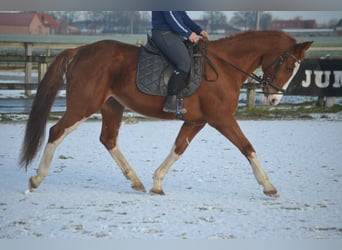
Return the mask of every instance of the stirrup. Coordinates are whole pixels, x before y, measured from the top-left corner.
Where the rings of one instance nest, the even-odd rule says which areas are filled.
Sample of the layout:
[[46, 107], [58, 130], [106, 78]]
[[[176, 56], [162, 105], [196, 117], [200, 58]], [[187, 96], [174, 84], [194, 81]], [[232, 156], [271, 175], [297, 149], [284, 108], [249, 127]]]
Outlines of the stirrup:
[[184, 98], [180, 97], [177, 97], [177, 101], [176, 114], [184, 114], [188, 111], [184, 108]]
[[171, 96], [167, 96], [166, 102], [165, 103], [163, 109], [164, 112], [169, 112], [178, 114], [182, 114], [186, 113], [186, 109], [184, 107], [184, 99], [176, 96], [177, 95], [173, 95]]
[[166, 96], [166, 101], [164, 105], [163, 110], [164, 112], [168, 112], [175, 113], [177, 110], [177, 99], [176, 95]]

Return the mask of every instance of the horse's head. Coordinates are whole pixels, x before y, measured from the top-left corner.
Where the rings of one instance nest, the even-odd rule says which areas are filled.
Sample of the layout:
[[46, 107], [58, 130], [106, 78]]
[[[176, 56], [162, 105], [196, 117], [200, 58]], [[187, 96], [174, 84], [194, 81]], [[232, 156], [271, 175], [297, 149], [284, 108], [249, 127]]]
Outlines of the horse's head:
[[264, 94], [263, 103], [273, 105], [278, 105], [286, 89], [295, 75], [299, 68], [300, 63], [304, 58], [305, 51], [310, 47], [313, 42], [309, 40], [308, 42], [298, 43], [300, 44], [295, 43], [289, 47], [284, 51], [280, 51], [276, 50], [272, 51], [264, 56], [262, 62], [262, 69], [264, 73], [263, 80], [263, 88]]

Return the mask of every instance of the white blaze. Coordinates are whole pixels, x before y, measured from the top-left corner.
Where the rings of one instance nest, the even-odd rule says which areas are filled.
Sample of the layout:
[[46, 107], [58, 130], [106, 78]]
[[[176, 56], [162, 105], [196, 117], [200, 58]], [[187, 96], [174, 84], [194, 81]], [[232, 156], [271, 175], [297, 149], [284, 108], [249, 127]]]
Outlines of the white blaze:
[[[270, 94], [268, 97], [264, 96], [263, 97], [263, 102], [268, 105], [269, 104], [273, 105], [277, 105], [279, 104], [281, 99], [283, 95], [279, 90], [276, 94]], [[295, 64], [295, 69], [294, 67], [293, 73], [292, 75], [284, 85], [282, 88], [282, 89], [286, 90], [299, 69], [300, 64], [297, 61]]]

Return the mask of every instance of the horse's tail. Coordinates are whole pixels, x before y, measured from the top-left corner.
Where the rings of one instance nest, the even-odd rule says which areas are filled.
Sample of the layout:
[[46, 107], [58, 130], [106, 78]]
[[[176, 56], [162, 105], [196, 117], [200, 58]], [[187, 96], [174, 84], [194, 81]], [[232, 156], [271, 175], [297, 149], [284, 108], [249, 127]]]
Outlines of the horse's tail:
[[67, 69], [68, 62], [73, 58], [77, 51], [77, 49], [67, 49], [56, 56], [56, 57], [52, 64], [49, 66], [48, 70], [40, 83], [39, 83], [36, 95], [34, 99], [27, 123], [26, 128], [25, 135], [21, 151], [19, 163], [26, 168], [34, 158], [39, 150], [44, 139], [46, 124], [52, 106], [58, 92], [64, 82], [63, 77]]

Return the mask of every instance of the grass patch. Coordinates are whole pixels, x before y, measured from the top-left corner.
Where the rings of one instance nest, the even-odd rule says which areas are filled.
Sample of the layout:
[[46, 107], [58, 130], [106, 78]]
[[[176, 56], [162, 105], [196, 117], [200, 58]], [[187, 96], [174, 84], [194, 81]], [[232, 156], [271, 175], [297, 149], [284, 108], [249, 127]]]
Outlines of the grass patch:
[[332, 107], [321, 107], [316, 105], [308, 104], [302, 104], [298, 105], [293, 105], [269, 106], [258, 106], [252, 109], [248, 109], [247, 107], [239, 107], [235, 115], [238, 119], [271, 119], [275, 118], [286, 119], [313, 119], [312, 114], [323, 114], [321, 115], [328, 114], [337, 113], [342, 111], [342, 105], [335, 105]]
[[[252, 109], [248, 109], [247, 107], [239, 107], [235, 114], [235, 118], [242, 120], [253, 120], [280, 119], [316, 119], [317, 117], [322, 118], [329, 118], [328, 114], [342, 113], [342, 105], [338, 105], [336, 104], [332, 107], [323, 107], [310, 103], [303, 103], [305, 104], [291, 105], [267, 106], [258, 106]], [[142, 116], [133, 112], [127, 111], [123, 118], [123, 122], [130, 124], [132, 123], [136, 123], [140, 121], [151, 120], [159, 120], [153, 118]], [[28, 118], [28, 114], [0, 114], [0, 122], [23, 121], [27, 121]], [[63, 116], [64, 112], [51, 112], [49, 116], [48, 120], [53, 121], [57, 121]], [[102, 118], [100, 114], [96, 113], [87, 120], [101, 120]]]

